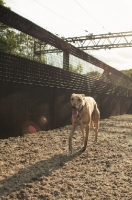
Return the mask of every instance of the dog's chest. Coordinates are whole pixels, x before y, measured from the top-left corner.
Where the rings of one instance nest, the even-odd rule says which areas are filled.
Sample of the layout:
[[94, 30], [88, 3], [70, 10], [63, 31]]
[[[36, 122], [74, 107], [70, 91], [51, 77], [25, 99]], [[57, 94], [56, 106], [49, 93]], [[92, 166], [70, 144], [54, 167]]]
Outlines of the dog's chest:
[[87, 116], [81, 113], [81, 114], [78, 115], [75, 119], [76, 123], [81, 124], [81, 123], [86, 124], [90, 122], [90, 119], [88, 115]]

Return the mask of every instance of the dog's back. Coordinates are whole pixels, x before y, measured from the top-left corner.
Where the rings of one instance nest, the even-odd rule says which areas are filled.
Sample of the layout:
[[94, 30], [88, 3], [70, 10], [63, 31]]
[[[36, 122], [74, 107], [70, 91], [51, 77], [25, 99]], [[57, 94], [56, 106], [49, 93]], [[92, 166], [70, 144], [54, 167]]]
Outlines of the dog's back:
[[97, 107], [97, 103], [95, 101], [92, 97], [87, 96], [86, 98], [85, 96], [86, 105], [88, 106], [90, 113], [91, 116], [93, 112], [98, 109]]
[[96, 101], [91, 97], [85, 97], [86, 104], [89, 111], [91, 124], [94, 130], [94, 125], [97, 127], [99, 127], [99, 123], [100, 115], [99, 109], [98, 109]]

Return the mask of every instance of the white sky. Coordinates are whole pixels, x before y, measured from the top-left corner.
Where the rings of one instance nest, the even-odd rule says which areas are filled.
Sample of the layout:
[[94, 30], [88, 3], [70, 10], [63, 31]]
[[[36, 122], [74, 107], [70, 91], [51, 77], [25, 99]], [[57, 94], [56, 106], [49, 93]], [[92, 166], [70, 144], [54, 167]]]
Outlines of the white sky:
[[[111, 32], [112, 33], [121, 32], [132, 31], [132, 0], [4, 0], [7, 6], [11, 7], [11, 10], [28, 19], [54, 34], [58, 34], [61, 37], [68, 37], [83, 36], [91, 33], [95, 34], [99, 34]], [[89, 53], [98, 58], [104, 62], [115, 68], [119, 70], [126, 69], [132, 69], [132, 48], [120, 48], [118, 49], [91, 51]]]

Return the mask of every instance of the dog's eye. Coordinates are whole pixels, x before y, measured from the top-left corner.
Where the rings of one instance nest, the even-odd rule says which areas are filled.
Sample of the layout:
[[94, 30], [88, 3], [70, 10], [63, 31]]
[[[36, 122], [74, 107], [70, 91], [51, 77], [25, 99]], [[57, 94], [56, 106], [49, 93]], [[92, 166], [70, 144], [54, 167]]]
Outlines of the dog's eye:
[[72, 101], [75, 99], [71, 98]]
[[81, 101], [80, 97], [78, 100], [79, 101]]

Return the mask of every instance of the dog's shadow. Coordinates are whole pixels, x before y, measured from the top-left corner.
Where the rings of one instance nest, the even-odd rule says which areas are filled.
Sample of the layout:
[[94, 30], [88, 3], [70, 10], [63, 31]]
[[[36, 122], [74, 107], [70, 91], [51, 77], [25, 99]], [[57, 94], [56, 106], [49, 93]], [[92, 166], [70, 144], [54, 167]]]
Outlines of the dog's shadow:
[[9, 177], [4, 180], [0, 181], [0, 197], [7, 195], [8, 195], [12, 192], [19, 190], [24, 187], [25, 184], [31, 183], [33, 182], [42, 180], [42, 177], [46, 176], [50, 176], [51, 173], [60, 168], [64, 166], [65, 164], [66, 163], [81, 155], [82, 151], [81, 150], [71, 155], [63, 155], [61, 154], [55, 155], [49, 159], [38, 162], [33, 165], [28, 167], [29, 168], [22, 169], [18, 172], [10, 177]]

